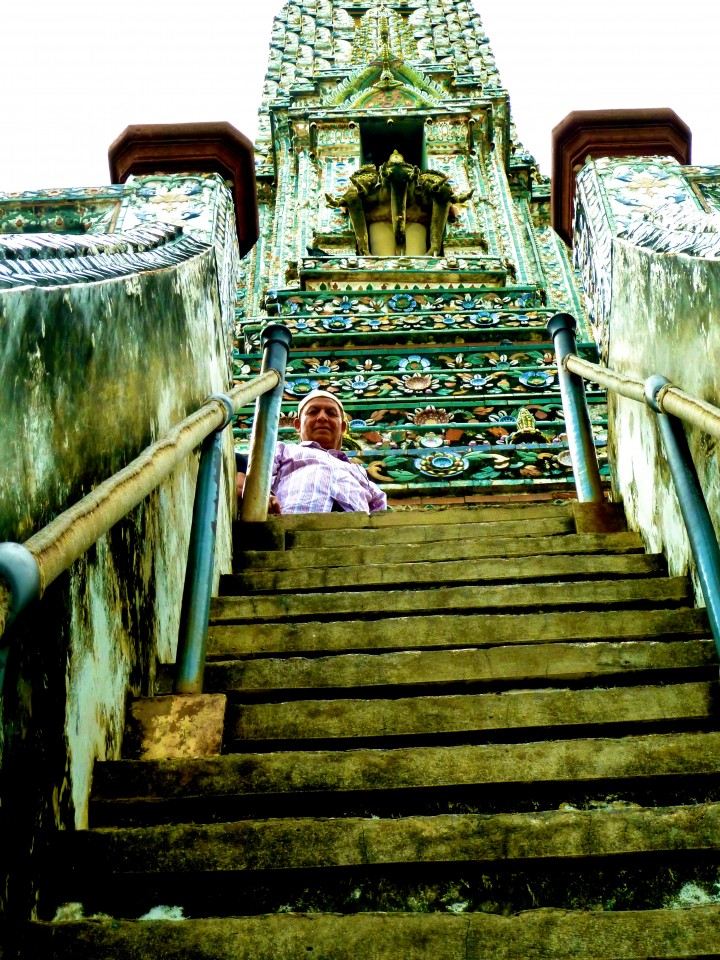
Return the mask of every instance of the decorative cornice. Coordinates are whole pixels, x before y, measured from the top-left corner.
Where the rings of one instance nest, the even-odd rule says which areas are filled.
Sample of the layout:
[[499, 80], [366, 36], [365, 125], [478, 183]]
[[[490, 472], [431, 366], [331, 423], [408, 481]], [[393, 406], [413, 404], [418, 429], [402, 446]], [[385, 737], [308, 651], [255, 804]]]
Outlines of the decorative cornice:
[[31, 286], [56, 286], [121, 278], [132, 274], [174, 266], [210, 249], [210, 244], [182, 234], [181, 229], [170, 225], [159, 224], [140, 227], [120, 233], [77, 236], [45, 233], [0, 235], [0, 290]]
[[620, 231], [619, 236], [638, 246], [660, 253], [684, 254], [705, 259], [720, 259], [720, 213], [709, 213], [699, 210], [689, 210], [671, 201], [658, 207], [642, 219], [633, 221], [626, 230]]

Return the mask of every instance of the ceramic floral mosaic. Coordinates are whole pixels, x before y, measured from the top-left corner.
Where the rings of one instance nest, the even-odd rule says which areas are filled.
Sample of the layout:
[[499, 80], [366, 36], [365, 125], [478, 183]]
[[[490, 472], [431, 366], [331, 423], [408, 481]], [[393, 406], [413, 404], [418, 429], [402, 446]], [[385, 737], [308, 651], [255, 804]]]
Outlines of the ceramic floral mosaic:
[[[596, 357], [582, 305], [580, 275], [549, 225], [549, 188], [531, 156], [517, 140], [488, 40], [471, 0], [418, 0], [410, 4], [370, 0], [308, 0], [286, 3], [274, 24], [256, 150], [262, 240], [244, 262], [235, 333], [234, 376], [243, 381], [259, 369], [260, 334], [268, 320], [284, 322], [294, 334], [282, 407], [281, 434], [290, 437], [298, 400], [314, 388], [328, 389], [343, 400], [352, 422], [349, 444], [375, 478], [395, 490], [498, 485], [569, 484], [570, 471], [554, 354], [545, 329], [549, 317], [562, 310], [576, 315], [583, 355]], [[590, 387], [589, 398], [599, 448], [605, 443], [605, 407], [602, 392]], [[238, 418], [234, 433], [240, 446], [246, 446], [253, 418], [250, 410]]]

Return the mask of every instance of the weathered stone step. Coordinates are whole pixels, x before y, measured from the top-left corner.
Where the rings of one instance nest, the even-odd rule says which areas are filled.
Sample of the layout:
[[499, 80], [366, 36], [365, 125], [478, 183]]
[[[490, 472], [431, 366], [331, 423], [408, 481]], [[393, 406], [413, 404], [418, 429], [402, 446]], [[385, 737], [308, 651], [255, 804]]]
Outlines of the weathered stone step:
[[416, 615], [488, 608], [493, 610], [529, 607], [550, 607], [626, 604], [688, 603], [691, 591], [686, 577], [669, 578], [624, 579], [555, 583], [510, 584], [490, 586], [441, 587], [433, 589], [366, 591], [288, 595], [214, 598], [211, 604], [210, 623], [221, 621], [277, 620], [303, 618], [335, 618], [342, 616], [364, 614], [379, 618], [405, 612]]
[[[334, 526], [291, 529], [287, 531], [287, 545], [297, 548], [368, 546], [398, 543], [422, 543], [441, 540], [494, 537], [524, 537], [549, 536], [575, 533], [575, 525], [571, 514], [565, 508], [563, 513], [545, 518], [536, 518], [479, 522], [467, 517], [463, 522], [406, 525], [398, 526], [356, 527]], [[236, 547], [242, 551], [244, 543], [241, 538], [236, 541]], [[305, 515], [316, 517], [324, 515]], [[347, 515], [334, 514], [339, 517]]]
[[[702, 609], [688, 608], [649, 610], [610, 610], [515, 614], [478, 614], [393, 617], [380, 620], [350, 620], [338, 622], [224, 624], [220, 622], [211, 623], [208, 635], [208, 654], [210, 658], [223, 659], [255, 655], [343, 651], [347, 650], [422, 649], [445, 646], [480, 647], [496, 644], [515, 644], [546, 643], [576, 640], [628, 639], [633, 638], [710, 636], [706, 612]], [[222, 604], [215, 604], [214, 611], [217, 619], [222, 612]]]
[[421, 546], [413, 544], [385, 544], [373, 547], [327, 548], [255, 551], [240, 552], [233, 558], [236, 571], [308, 569], [314, 567], [339, 567], [357, 565], [409, 563], [494, 557], [519, 557], [552, 554], [620, 553], [643, 552], [643, 544], [639, 534], [632, 532], [604, 534], [567, 534], [559, 536], [527, 538], [484, 538], [425, 542]]
[[706, 776], [720, 774], [720, 731], [701, 732], [649, 734], [637, 736], [560, 739], [522, 743], [498, 743], [452, 746], [431, 746], [341, 751], [309, 751], [232, 754], [204, 758], [148, 760], [109, 760], [95, 762], [92, 803], [121, 799], [129, 800], [234, 795], [398, 790], [496, 784], [597, 782], [633, 779]]
[[239, 747], [253, 741], [272, 742], [278, 750], [298, 742], [317, 740], [335, 740], [340, 749], [343, 740], [363, 740], [392, 737], [432, 737], [449, 734], [479, 736], [529, 728], [548, 738], [558, 735], [558, 728], [624, 724], [647, 724], [671, 721], [706, 721], [716, 716], [716, 684], [707, 682], [679, 684], [571, 690], [565, 689], [523, 690], [493, 693], [384, 699], [295, 700], [291, 702], [229, 705], [226, 723]]
[[381, 654], [350, 654], [311, 658], [267, 658], [209, 663], [205, 669], [205, 692], [351, 688], [392, 685], [398, 687], [426, 684], [451, 684], [463, 682], [521, 683], [533, 680], [548, 682], [593, 679], [621, 674], [656, 671], [696, 670], [717, 666], [717, 657], [713, 641], [696, 639], [670, 642], [645, 641], [566, 643], [432, 651], [409, 651]]
[[572, 516], [572, 500], [561, 503], [536, 503], [505, 505], [470, 505], [458, 507], [374, 512], [369, 515], [357, 513], [289, 514], [272, 520], [288, 530], [305, 530], [356, 529], [360, 528], [379, 529], [389, 527], [424, 526], [441, 526], [450, 524], [506, 522]]
[[717, 851], [720, 846], [720, 803], [703, 803], [686, 806], [638, 808], [619, 803], [600, 810], [569, 810], [522, 813], [440, 815], [397, 819], [345, 818], [286, 818], [213, 824], [176, 824], [129, 828], [103, 828], [69, 834], [64, 838], [69, 860], [88, 865], [98, 883], [105, 874], [158, 874], [229, 871], [330, 868], [384, 864], [411, 864], [551, 858], [570, 859], [687, 851]]
[[220, 594], [237, 596], [250, 591], [300, 591], [334, 589], [353, 587], [416, 584], [458, 583], [561, 579], [643, 576], [661, 575], [666, 569], [662, 554], [649, 555], [643, 554], [616, 555], [612, 554], [570, 555], [564, 553], [559, 556], [545, 556], [540, 560], [537, 556], [425, 562], [379, 565], [301, 569], [282, 571], [255, 571], [223, 576], [220, 583]]
[[165, 960], [287, 960], [310, 956], [316, 960], [496, 960], [621, 960], [679, 960], [720, 955], [720, 906], [709, 905], [680, 910], [667, 909], [611, 912], [550, 909], [530, 910], [511, 917], [490, 913], [359, 913], [352, 915], [309, 913], [149, 922], [109, 920], [27, 924], [23, 929], [21, 960], [97, 960], [102, 957], [141, 960], [161, 956]]

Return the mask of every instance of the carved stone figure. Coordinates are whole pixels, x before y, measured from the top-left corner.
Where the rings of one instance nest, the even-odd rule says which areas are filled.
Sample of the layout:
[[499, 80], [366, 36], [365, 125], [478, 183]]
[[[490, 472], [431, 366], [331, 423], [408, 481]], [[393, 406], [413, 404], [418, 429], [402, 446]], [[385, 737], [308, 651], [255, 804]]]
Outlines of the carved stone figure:
[[444, 233], [451, 207], [455, 204], [461, 204], [470, 199], [473, 193], [473, 188], [464, 194], [455, 194], [446, 175], [438, 171], [427, 170], [420, 173], [418, 180], [417, 188], [425, 204], [431, 206], [430, 233], [428, 255], [433, 256], [442, 256]]
[[388, 161], [381, 166], [380, 171], [381, 185], [388, 189], [390, 197], [390, 221], [395, 243], [395, 254], [404, 255], [406, 251], [406, 235], [408, 194], [417, 181], [420, 172], [417, 167], [406, 162], [403, 157], [398, 151], [394, 150]]
[[358, 254], [363, 255], [370, 255], [367, 222], [364, 209], [364, 200], [369, 199], [379, 185], [378, 169], [374, 164], [367, 164], [360, 167], [358, 171], [350, 176], [351, 182], [342, 197], [336, 199], [326, 193], [326, 201], [330, 207], [335, 208], [343, 207], [347, 209], [356, 239]]
[[347, 209], [356, 239], [358, 253], [362, 255], [387, 256], [409, 254], [438, 256], [442, 255], [444, 231], [452, 205], [466, 202], [472, 195], [472, 190], [462, 194], [455, 194], [446, 175], [438, 171], [423, 170], [405, 161], [400, 151], [394, 150], [388, 160], [379, 169], [373, 164], [364, 165], [349, 178], [351, 182], [342, 197], [336, 199], [326, 194], [327, 204], [334, 208], [343, 207]]

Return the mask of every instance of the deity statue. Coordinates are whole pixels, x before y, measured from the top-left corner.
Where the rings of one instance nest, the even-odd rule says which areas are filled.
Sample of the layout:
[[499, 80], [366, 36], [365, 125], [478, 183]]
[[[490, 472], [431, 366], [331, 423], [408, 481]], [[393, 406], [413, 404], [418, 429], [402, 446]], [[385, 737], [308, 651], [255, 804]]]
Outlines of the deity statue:
[[445, 227], [453, 205], [466, 202], [472, 195], [472, 190], [462, 194], [455, 194], [446, 175], [438, 171], [420, 169], [406, 161], [399, 151], [393, 150], [391, 156], [379, 169], [373, 164], [365, 164], [349, 178], [351, 182], [342, 197], [336, 198], [326, 195], [327, 203], [334, 208], [345, 208], [348, 212], [360, 255], [387, 256], [438, 256], [442, 255]]

